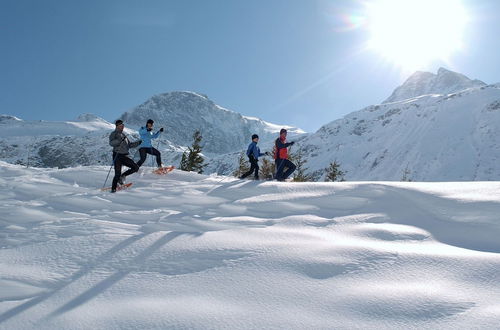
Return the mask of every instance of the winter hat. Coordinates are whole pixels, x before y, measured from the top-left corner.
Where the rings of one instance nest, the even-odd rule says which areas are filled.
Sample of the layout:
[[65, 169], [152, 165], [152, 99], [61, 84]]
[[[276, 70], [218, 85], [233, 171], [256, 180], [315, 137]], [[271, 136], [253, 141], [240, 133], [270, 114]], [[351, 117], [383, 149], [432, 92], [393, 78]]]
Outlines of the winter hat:
[[123, 121], [119, 119], [115, 121], [115, 125], [118, 126], [124, 123], [123, 122]]
[[253, 134], [252, 136], [252, 140], [257, 139], [255, 138], [259, 138], [260, 137], [256, 134]]
[[154, 122], [152, 119], [148, 119], [146, 125], [148, 124], [152, 124], [153, 126]]
[[280, 130], [280, 135], [284, 133], [287, 133], [287, 130], [283, 128]]

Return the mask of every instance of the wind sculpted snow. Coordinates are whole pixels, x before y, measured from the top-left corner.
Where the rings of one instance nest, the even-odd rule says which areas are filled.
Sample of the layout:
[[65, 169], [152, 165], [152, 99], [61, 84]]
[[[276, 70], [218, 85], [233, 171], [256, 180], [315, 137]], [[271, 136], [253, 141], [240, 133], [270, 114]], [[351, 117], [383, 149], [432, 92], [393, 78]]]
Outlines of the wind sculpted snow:
[[138, 328], [251, 329], [275, 328], [294, 329], [328, 328], [343, 329], [445, 329], [468, 328], [495, 329], [500, 321], [500, 239], [500, 197], [494, 195], [500, 188], [499, 182], [441, 183], [391, 183], [385, 182], [295, 183], [243, 181], [228, 177], [199, 175], [176, 170], [165, 176], [152, 175], [147, 167], [128, 178], [135, 183], [131, 189], [114, 194], [99, 191], [109, 168], [97, 166], [62, 169], [29, 169], [0, 161], [0, 329], [134, 329]]

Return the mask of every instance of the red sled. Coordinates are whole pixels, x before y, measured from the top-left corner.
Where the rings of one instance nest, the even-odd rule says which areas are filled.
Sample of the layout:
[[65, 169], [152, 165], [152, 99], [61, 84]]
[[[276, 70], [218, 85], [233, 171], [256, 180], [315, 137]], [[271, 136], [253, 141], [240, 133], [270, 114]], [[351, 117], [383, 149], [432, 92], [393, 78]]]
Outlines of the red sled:
[[175, 168], [175, 166], [164, 166], [166, 167], [161, 167], [157, 169], [153, 170], [153, 173], [159, 175], [164, 175], [174, 170]]

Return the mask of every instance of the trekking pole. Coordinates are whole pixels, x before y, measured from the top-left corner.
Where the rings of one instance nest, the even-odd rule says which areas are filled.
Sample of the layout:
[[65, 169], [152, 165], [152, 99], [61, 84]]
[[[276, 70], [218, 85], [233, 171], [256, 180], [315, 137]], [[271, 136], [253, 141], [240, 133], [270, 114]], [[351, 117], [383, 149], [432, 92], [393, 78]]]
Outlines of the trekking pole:
[[115, 164], [117, 158], [119, 154], [118, 153], [117, 151], [115, 158], [114, 156], [114, 158], [111, 166], [108, 172], [107, 176], [103, 185], [103, 188], [105, 188], [105, 186], [109, 177], [109, 175], [111, 171], [111, 170]]
[[[159, 150], [159, 146], [161, 141], [160, 138], [162, 134], [162, 133], [163, 132], [159, 131], [160, 133], [158, 137], [157, 148], [156, 148], [159, 153], [161, 154]], [[161, 165], [161, 162], [159, 166], [161, 167], [162, 163]]]
[[[151, 154], [149, 155], [153, 156], [151, 158], [151, 167], [154, 168], [153, 149], [153, 143], [151, 140], [151, 146], [150, 150]], [[159, 133], [158, 138], [157, 148], [156, 148], [158, 151], [160, 141], [159, 138], [162, 132], [159, 131], [160, 135]]]

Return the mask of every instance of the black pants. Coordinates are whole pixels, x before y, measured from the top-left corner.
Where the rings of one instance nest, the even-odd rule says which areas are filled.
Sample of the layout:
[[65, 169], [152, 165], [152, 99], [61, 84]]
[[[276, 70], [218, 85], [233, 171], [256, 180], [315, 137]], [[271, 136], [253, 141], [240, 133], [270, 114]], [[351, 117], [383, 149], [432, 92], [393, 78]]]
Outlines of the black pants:
[[[276, 159], [275, 162], [276, 171], [276, 175], [275, 177], [278, 181], [282, 181], [286, 179], [295, 171], [296, 167], [292, 162], [287, 159]], [[285, 173], [285, 168], [287, 168], [286, 172]]]
[[[113, 154], [113, 159], [115, 159], [114, 165], [115, 175], [113, 179], [112, 186], [112, 190], [115, 190], [117, 186], [118, 181], [121, 176], [127, 176], [138, 171], [139, 167], [133, 160], [129, 158], [127, 154], [119, 154], [117, 155], [114, 151]], [[122, 165], [123, 165], [130, 168], [127, 171], [122, 174], [121, 173]]]
[[140, 168], [145, 161], [148, 153], [149, 154], [155, 156], [156, 156], [156, 160], [158, 167], [161, 167], [161, 156], [160, 152], [156, 149], [152, 147], [145, 147], [139, 149], [140, 157], [140, 159], [137, 164]]
[[250, 170], [243, 174], [240, 178], [245, 178], [254, 172], [255, 172], [254, 177], [256, 178], [254, 179], [259, 179], [259, 171], [258, 160], [257, 160], [253, 157], [249, 157], [249, 160], [251, 164], [251, 166]]

